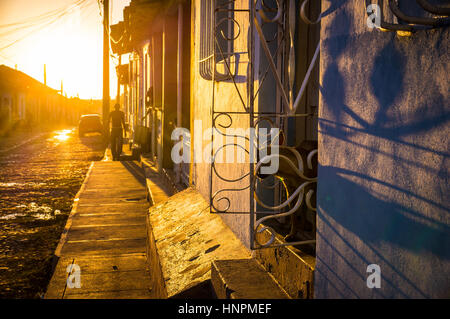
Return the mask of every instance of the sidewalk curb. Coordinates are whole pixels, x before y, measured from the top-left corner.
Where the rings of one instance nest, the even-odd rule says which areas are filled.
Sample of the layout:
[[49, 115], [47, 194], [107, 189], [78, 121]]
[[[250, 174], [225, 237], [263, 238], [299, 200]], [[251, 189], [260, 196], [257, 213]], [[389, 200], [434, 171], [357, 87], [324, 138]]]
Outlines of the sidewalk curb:
[[141, 167], [144, 173], [146, 184], [147, 196], [147, 200], [149, 204], [149, 207], [151, 207], [155, 205], [154, 197], [153, 196], [150, 185], [147, 170], [150, 169], [151, 166], [149, 162], [142, 157], [142, 154], [139, 159], [140, 161]]
[[79, 190], [75, 196], [73, 201], [74, 201], [72, 208], [63, 231], [59, 242], [57, 247], [55, 251], [55, 256], [59, 256], [62, 248], [66, 240], [67, 233], [71, 226], [73, 217], [76, 214], [79, 200], [79, 197], [84, 190], [86, 186], [85, 186], [90, 175], [93, 167], [94, 165], [94, 161], [92, 161], [88, 169], [88, 171], [84, 180]]
[[[44, 295], [44, 299], [105, 299], [152, 298], [151, 279], [149, 270], [146, 263], [146, 238], [145, 219], [148, 209], [148, 204], [145, 199], [146, 194], [145, 183], [134, 174], [140, 168], [136, 166], [128, 167], [126, 163], [94, 161], [85, 163], [85, 180], [79, 182], [80, 188], [74, 200], [72, 209], [67, 219], [66, 225], [62, 227], [58, 247], [55, 244], [54, 261], [56, 265]], [[86, 276], [81, 286], [76, 289], [67, 282], [69, 275], [66, 268], [72, 264], [77, 264]]]
[[[52, 278], [54, 273], [54, 272], [59, 260], [62, 249], [67, 240], [67, 234], [72, 224], [72, 220], [77, 211], [78, 204], [80, 195], [84, 191], [85, 187], [90, 175], [91, 175], [92, 169], [94, 165], [94, 161], [92, 161], [89, 167], [84, 180], [79, 190], [75, 196], [73, 201], [73, 205], [66, 222], [66, 224], [61, 234], [61, 236], [52, 258]], [[45, 299], [45, 294], [44, 297]]]

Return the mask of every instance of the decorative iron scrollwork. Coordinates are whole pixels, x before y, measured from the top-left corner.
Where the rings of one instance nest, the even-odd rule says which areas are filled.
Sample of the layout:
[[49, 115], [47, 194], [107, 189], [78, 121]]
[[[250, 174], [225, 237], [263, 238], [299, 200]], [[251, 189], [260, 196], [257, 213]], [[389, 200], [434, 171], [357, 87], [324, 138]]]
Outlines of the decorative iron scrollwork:
[[[228, 10], [228, 6], [234, 2], [232, 1], [228, 1], [224, 4], [217, 0], [201, 0], [200, 26], [201, 32], [200, 30], [199, 60], [199, 73], [201, 77], [207, 80], [212, 80], [221, 81], [228, 80], [236, 74], [236, 70], [232, 72], [221, 73], [217, 70], [216, 49], [217, 32], [220, 35], [221, 39], [227, 42], [233, 42], [240, 34], [240, 26], [237, 21], [230, 17], [221, 18], [217, 21], [217, 12]], [[238, 34], [235, 36], [231, 36], [222, 31], [221, 26], [231, 21], [238, 30]], [[235, 53], [231, 52], [224, 52], [222, 58], [230, 60]]]
[[[303, 232], [307, 231], [305, 226], [308, 218], [308, 208], [312, 212], [316, 211], [315, 205], [311, 200], [316, 191], [317, 179], [317, 142], [313, 141], [305, 141], [298, 147], [279, 146], [279, 155], [268, 155], [260, 159], [255, 167], [255, 175], [264, 179], [270, 177], [259, 174], [259, 169], [271, 158], [277, 156], [280, 160], [278, 172], [272, 176], [284, 184], [287, 197], [285, 201], [277, 205], [268, 205], [255, 193], [255, 199], [260, 206], [272, 212], [272, 214], [258, 219], [255, 225], [255, 241], [262, 247], [266, 247], [272, 244], [275, 238], [275, 232], [271, 227], [265, 226], [261, 226], [263, 222], [281, 217], [290, 217], [291, 221], [291, 228], [289, 233], [285, 238], [290, 245], [310, 244], [314, 239], [312, 235], [310, 239], [304, 239], [308, 237], [303, 235], [301, 240], [296, 240], [298, 231]], [[271, 234], [271, 238], [265, 243], [261, 243], [256, 235], [265, 230], [269, 230]], [[314, 233], [314, 227], [310, 227], [310, 232]], [[258, 179], [256, 178], [253, 181], [255, 184]], [[300, 219], [300, 223], [296, 222]]]
[[[418, 7], [423, 9], [425, 15], [417, 16], [411, 16], [403, 12], [399, 4], [399, 0], [387, 0], [388, 7], [392, 14], [398, 21], [398, 23], [391, 23], [386, 21], [386, 16], [384, 12], [385, 4], [384, 0], [379, 0], [377, 4], [380, 11], [380, 24], [375, 26], [382, 31], [392, 31], [397, 32], [401, 35], [406, 35], [418, 31], [442, 27], [450, 25], [450, 2], [446, 0], [447, 4], [439, 5], [430, 4], [427, 0], [416, 0]], [[366, 0], [365, 3], [366, 9], [371, 5], [370, 0]], [[367, 14], [369, 18], [373, 11], [367, 10]]]
[[[210, 212], [225, 214], [249, 214], [252, 243], [250, 248], [257, 249], [277, 246], [315, 244], [315, 199], [317, 180], [317, 142], [306, 140], [296, 147], [288, 144], [287, 125], [289, 119], [302, 118], [308, 119], [318, 115], [313, 112], [297, 112], [297, 108], [310, 80], [312, 71], [316, 64], [320, 50], [317, 46], [299, 90], [295, 93], [296, 69], [295, 35], [298, 15], [308, 23], [318, 23], [321, 17], [314, 19], [307, 18], [305, 7], [309, 1], [305, 1], [299, 10], [295, 0], [259, 0], [252, 0], [248, 9], [236, 8], [230, 9], [225, 4], [215, 9], [215, 14], [220, 10], [230, 10], [233, 16], [217, 20], [214, 39], [217, 48], [211, 61], [217, 61], [217, 57], [223, 62], [228, 81], [236, 90], [243, 107], [239, 110], [235, 107], [231, 110], [218, 109], [214, 95], [216, 75], [212, 74], [213, 85], [211, 122], [213, 128], [211, 137], [212, 143], [210, 173]], [[243, 35], [238, 22], [242, 20], [234, 14], [249, 14], [248, 44], [248, 69], [245, 79], [247, 86], [246, 97], [243, 93], [245, 88], [238, 86], [231, 68], [228, 51], [224, 48], [226, 41], [236, 40]], [[253, 104], [269, 74], [275, 79], [280, 105], [267, 111], [255, 108]], [[249, 170], [241, 172], [239, 169], [227, 170], [221, 167], [220, 157], [229, 147], [243, 152], [249, 164]], [[267, 62], [259, 76], [258, 87], [255, 94], [252, 67], [255, 61], [254, 54], [255, 43], [260, 44]], [[276, 230], [270, 225], [270, 221], [287, 217], [290, 230], [283, 243], [275, 242]], [[241, 122], [249, 123], [249, 128], [254, 130], [250, 135], [227, 132]], [[225, 36], [218, 26], [230, 20], [237, 30], [231, 36]], [[248, 210], [241, 210], [234, 208], [238, 203], [232, 199], [236, 194], [239, 202], [248, 195], [250, 201]], [[277, 172], [269, 174], [262, 171], [273, 158], [279, 162], [279, 168]], [[214, 140], [229, 138], [233, 141], [214, 147]], [[266, 197], [259, 192], [264, 189], [269, 190], [270, 196]], [[257, 235], [266, 232], [264, 241]], [[268, 197], [272, 197], [273, 203], [268, 203]], [[271, 38], [266, 38], [267, 32]], [[268, 239], [266, 230], [270, 234]], [[227, 40], [221, 42], [220, 38]], [[270, 32], [274, 32], [273, 38]]]

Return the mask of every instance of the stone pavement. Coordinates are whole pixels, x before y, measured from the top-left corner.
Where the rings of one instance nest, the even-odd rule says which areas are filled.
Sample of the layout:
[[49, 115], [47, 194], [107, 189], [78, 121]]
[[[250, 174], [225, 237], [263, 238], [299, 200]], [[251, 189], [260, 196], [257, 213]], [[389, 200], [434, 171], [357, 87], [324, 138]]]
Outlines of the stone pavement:
[[[154, 298], [149, 270], [146, 261], [146, 226], [145, 222], [149, 206], [147, 199], [146, 180], [141, 167], [137, 162], [129, 161], [118, 162], [104, 161], [93, 163], [84, 183], [76, 197], [72, 211], [55, 254], [58, 258], [58, 262], [44, 298], [85, 298], [89, 299], [98, 298]], [[81, 288], [71, 288], [67, 286], [67, 267], [74, 263], [80, 267], [80, 276]], [[155, 183], [154, 187], [156, 193], [161, 193], [162, 198], [168, 197]], [[158, 196], [152, 201], [160, 201]]]
[[3, 137], [5, 136], [0, 137], [0, 154], [4, 154], [9, 153], [19, 148], [40, 138], [50, 134], [50, 132], [18, 132], [9, 137]]

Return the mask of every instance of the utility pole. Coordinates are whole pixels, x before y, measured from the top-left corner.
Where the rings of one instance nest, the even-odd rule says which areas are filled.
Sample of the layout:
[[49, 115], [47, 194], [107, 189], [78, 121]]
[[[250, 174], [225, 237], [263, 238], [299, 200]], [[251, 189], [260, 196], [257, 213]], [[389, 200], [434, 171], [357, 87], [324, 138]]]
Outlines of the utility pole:
[[121, 54], [119, 54], [119, 65], [117, 69], [117, 87], [116, 103], [119, 103], [120, 105], [120, 76], [121, 60]]
[[103, 0], [103, 18], [104, 18], [103, 22], [104, 26], [103, 41], [103, 110], [102, 108], [103, 114], [103, 122], [105, 126], [105, 137], [109, 130], [106, 126], [108, 120], [108, 116], [110, 111], [110, 98], [109, 75], [109, 53], [110, 49], [109, 28], [109, 0]]
[[47, 81], [46, 70], [46, 64], [44, 64], [44, 85], [47, 85]]

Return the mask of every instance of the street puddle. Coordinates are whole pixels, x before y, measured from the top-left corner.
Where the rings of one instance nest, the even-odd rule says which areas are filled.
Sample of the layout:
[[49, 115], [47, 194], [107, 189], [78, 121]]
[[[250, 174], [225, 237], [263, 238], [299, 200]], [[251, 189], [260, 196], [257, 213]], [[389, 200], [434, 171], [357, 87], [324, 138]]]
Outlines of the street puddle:
[[62, 212], [56, 208], [56, 210], [46, 205], [42, 205], [40, 206], [34, 202], [27, 205], [19, 205], [15, 207], [21, 211], [19, 212], [5, 215], [0, 217], [1, 220], [8, 220], [23, 217], [32, 217], [36, 219], [44, 220], [48, 220], [54, 218]]
[[52, 137], [47, 140], [53, 142], [54, 142], [55, 146], [59, 145], [60, 143], [65, 142], [70, 139], [71, 136], [75, 129], [74, 128], [72, 129], [67, 129], [56, 131], [55, 131], [53, 136]]
[[19, 183], [14, 182], [4, 183], [0, 182], [0, 187], [3, 188], [23, 187], [37, 187], [44, 186], [47, 184], [45, 183], [37, 183], [33, 182]]
[[14, 214], [9, 214], [2, 216], [0, 216], [0, 220], [8, 220], [26, 216], [26, 214], [22, 213], [12, 213]]
[[4, 187], [6, 188], [11, 187], [15, 187], [20, 185], [20, 183], [16, 183], [12, 182], [13, 183], [0, 183], [0, 187]]
[[66, 129], [67, 130], [56, 131], [57, 135], [54, 136], [55, 139], [60, 141], [62, 142], [66, 141], [70, 138], [70, 134], [73, 130], [74, 129], [70, 130]]

